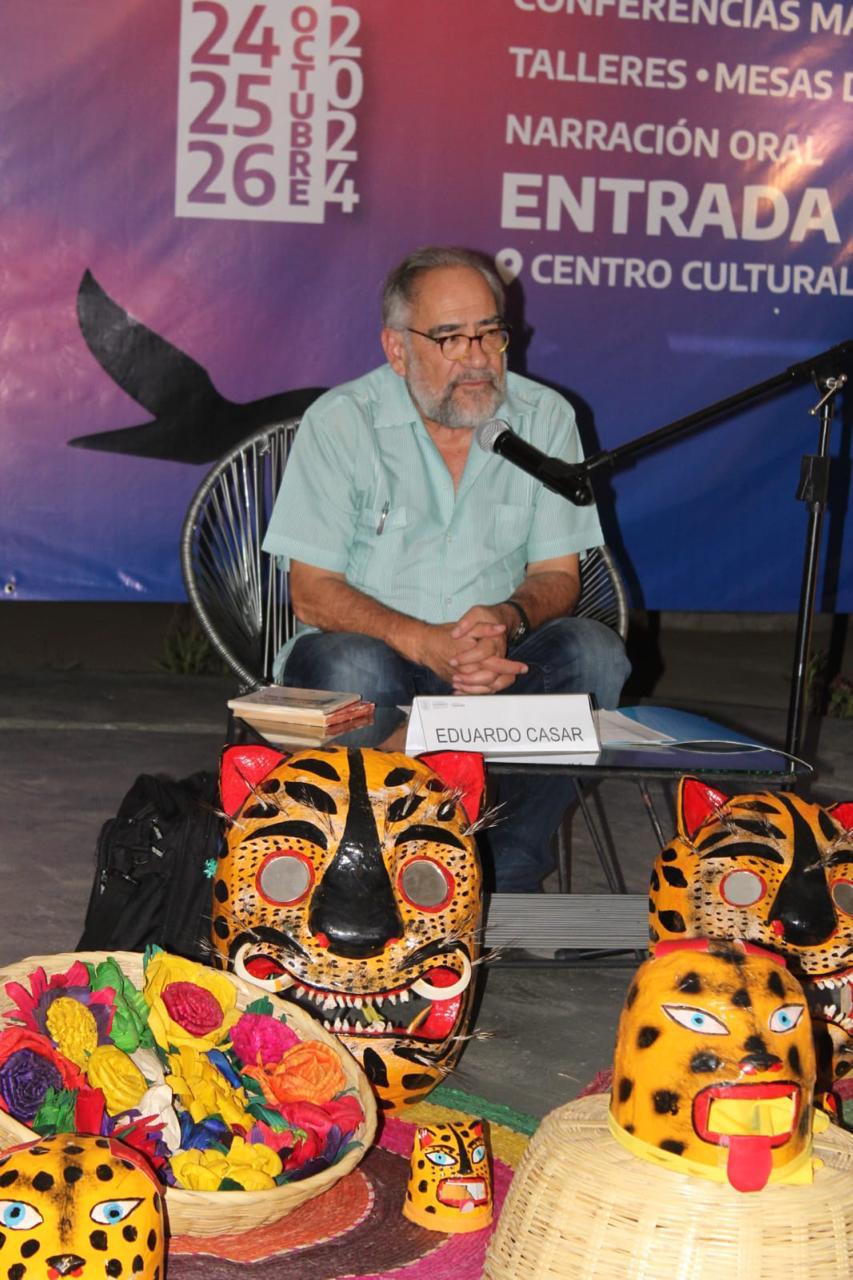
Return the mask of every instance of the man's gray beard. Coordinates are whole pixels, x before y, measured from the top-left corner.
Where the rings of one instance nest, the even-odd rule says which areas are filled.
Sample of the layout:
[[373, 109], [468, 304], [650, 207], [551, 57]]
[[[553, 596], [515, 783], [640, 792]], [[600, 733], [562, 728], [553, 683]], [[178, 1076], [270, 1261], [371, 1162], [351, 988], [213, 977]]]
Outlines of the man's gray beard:
[[[430, 398], [407, 376], [406, 384], [414, 403], [424, 418], [448, 428], [461, 429], [475, 428], [492, 419], [505, 396], [505, 375], [486, 374], [478, 372], [475, 379], [460, 377], [437, 398]], [[482, 408], [466, 407], [454, 405], [453, 394], [455, 387], [466, 381], [482, 381], [487, 375], [492, 383], [492, 389], [487, 405]]]

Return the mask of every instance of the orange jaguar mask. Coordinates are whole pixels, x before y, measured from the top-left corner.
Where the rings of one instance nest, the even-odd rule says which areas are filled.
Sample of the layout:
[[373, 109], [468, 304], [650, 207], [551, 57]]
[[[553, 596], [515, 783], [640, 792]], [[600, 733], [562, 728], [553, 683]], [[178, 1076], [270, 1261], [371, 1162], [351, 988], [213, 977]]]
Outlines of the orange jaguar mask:
[[676, 838], [660, 853], [651, 875], [651, 940], [692, 937], [743, 938], [784, 955], [792, 972], [803, 981], [815, 1023], [821, 1088], [828, 1088], [832, 1079], [850, 1072], [853, 1062], [853, 804], [841, 803], [826, 809], [787, 793], [764, 793], [731, 797], [695, 779], [683, 778], [678, 791]]
[[815, 1061], [805, 994], [778, 957], [746, 944], [696, 940], [679, 944], [660, 944], [654, 958], [641, 965], [629, 990], [618, 1031], [611, 1105], [611, 1132], [636, 1155], [693, 1173], [726, 1178], [738, 1191], [758, 1191], [771, 1180], [812, 1180], [811, 1147]]
[[470, 1018], [482, 907], [481, 875], [471, 825], [478, 815], [484, 780], [481, 756], [447, 752], [420, 759], [375, 750], [334, 747], [301, 751], [288, 757], [265, 747], [232, 747], [223, 754], [221, 774], [222, 807], [234, 818], [217, 872], [213, 896], [213, 939], [222, 966], [301, 1005], [340, 1037], [364, 1068], [386, 1110], [421, 1099], [455, 1065]]
[[74, 1135], [66, 1133], [12, 1149], [0, 1155], [0, 1272], [5, 1277], [86, 1277], [137, 1277], [141, 1280], [163, 1280], [165, 1251], [163, 1202], [156, 1178], [138, 1153], [119, 1142], [100, 1137]]

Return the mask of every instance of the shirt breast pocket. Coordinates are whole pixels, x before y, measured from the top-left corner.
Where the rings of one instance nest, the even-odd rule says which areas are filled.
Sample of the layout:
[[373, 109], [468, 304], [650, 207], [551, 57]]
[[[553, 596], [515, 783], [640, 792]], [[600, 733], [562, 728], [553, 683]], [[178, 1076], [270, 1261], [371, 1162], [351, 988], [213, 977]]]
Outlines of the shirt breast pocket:
[[533, 516], [533, 506], [517, 504], [497, 503], [490, 508], [489, 517], [485, 524], [483, 536], [485, 546], [499, 556], [510, 555], [526, 549]]
[[359, 514], [356, 527], [356, 534], [352, 548], [348, 578], [366, 589], [376, 589], [395, 573], [400, 571], [409, 533], [413, 524], [415, 514], [411, 509], [404, 506], [389, 508], [369, 506], [363, 509]]

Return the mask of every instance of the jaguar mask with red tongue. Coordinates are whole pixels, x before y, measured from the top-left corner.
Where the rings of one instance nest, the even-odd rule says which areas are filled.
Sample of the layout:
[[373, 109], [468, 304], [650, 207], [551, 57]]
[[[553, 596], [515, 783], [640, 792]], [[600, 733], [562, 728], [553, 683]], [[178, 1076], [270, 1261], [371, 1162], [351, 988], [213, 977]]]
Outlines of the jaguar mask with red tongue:
[[371, 749], [319, 748], [284, 756], [268, 747], [249, 746], [226, 749], [221, 766], [222, 807], [232, 818], [213, 890], [212, 935], [220, 964], [302, 1006], [340, 1037], [364, 1068], [385, 1110], [421, 1099], [454, 1066], [470, 1022], [482, 905], [481, 873], [471, 826], [479, 814], [484, 778], [481, 756], [446, 752], [418, 759]]
[[658, 944], [655, 957], [640, 967], [631, 985], [619, 1024], [611, 1105], [611, 1131], [636, 1155], [698, 1175], [726, 1179], [737, 1191], [760, 1191], [769, 1181], [810, 1180], [815, 1058], [805, 994], [779, 957], [745, 943], [700, 940]]

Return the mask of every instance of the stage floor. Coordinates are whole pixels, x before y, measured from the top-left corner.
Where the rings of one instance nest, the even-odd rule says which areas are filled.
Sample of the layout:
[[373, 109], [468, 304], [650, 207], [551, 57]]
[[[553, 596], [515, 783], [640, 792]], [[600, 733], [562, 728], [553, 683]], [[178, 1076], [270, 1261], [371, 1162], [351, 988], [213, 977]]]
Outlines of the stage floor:
[[[34, 954], [71, 950], [79, 936], [91, 886], [97, 834], [139, 772], [161, 772], [176, 777], [216, 766], [222, 740], [225, 700], [236, 691], [231, 679], [169, 676], [137, 670], [60, 669], [4, 660], [0, 649], [0, 861], [4, 873], [0, 907], [0, 965]], [[538, 1116], [576, 1095], [598, 1069], [609, 1064], [616, 1023], [631, 970], [630, 956], [618, 967], [491, 966], [477, 1024], [489, 1037], [470, 1043], [450, 1084]], [[729, 633], [711, 627], [668, 632], [660, 644], [666, 668], [650, 689], [654, 701], [699, 710], [781, 746], [794, 638], [790, 632], [736, 629]], [[626, 781], [607, 781], [600, 787], [630, 892], [644, 892], [656, 846], [635, 787]], [[808, 756], [818, 763], [813, 799], [853, 799], [853, 722], [824, 719], [810, 726]], [[572, 886], [576, 892], [605, 893], [607, 887], [581, 821], [572, 823]], [[56, 651], [62, 651], [62, 635], [53, 635]]]

